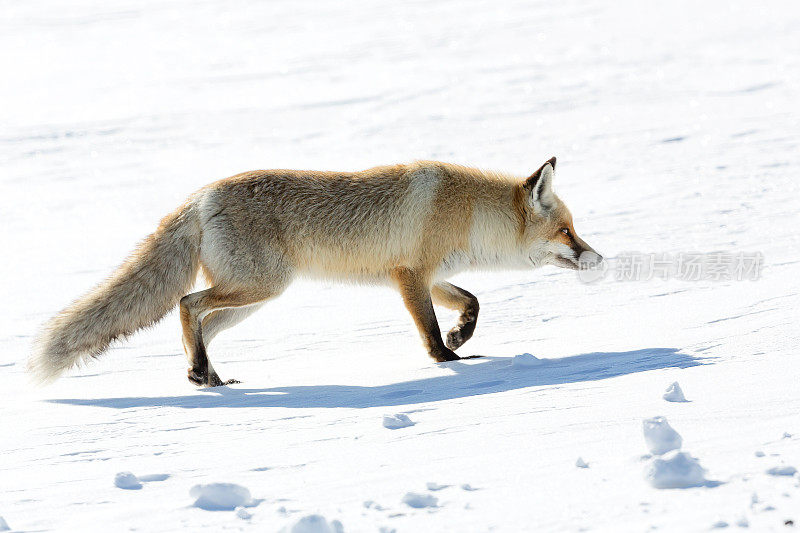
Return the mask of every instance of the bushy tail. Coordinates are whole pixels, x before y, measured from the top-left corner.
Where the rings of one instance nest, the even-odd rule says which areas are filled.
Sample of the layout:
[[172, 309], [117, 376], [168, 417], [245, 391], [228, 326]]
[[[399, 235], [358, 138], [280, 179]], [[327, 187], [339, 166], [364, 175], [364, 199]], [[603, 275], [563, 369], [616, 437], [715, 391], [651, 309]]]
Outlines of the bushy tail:
[[54, 381], [65, 371], [101, 354], [115, 339], [127, 336], [160, 320], [193, 287], [199, 266], [200, 228], [193, 204], [190, 202], [163, 218], [157, 230], [143, 241], [121, 266], [108, 278], [88, 293], [74, 302], [45, 324], [35, 341], [28, 368], [36, 380], [43, 383]]

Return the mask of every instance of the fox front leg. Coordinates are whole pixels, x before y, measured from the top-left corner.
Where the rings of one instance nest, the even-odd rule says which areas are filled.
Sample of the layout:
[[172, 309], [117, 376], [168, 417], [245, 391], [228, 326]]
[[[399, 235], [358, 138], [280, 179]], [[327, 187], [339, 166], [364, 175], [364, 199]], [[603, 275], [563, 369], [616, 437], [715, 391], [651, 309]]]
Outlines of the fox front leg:
[[457, 360], [461, 358], [444, 344], [433, 307], [430, 290], [425, 282], [424, 277], [412, 269], [403, 267], [395, 269], [392, 274], [408, 310], [412, 316], [430, 356], [438, 362]]
[[461, 313], [457, 324], [448, 333], [446, 346], [452, 350], [456, 350], [472, 337], [476, 327], [479, 310], [479, 304], [477, 298], [472, 294], [465, 290], [446, 282], [438, 282], [432, 288], [431, 293], [434, 303]]

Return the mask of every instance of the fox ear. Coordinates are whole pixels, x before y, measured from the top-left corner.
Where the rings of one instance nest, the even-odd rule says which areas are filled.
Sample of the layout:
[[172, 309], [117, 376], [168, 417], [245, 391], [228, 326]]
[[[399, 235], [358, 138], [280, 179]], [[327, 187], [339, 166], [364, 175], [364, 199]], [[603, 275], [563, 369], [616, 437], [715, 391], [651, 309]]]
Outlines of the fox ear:
[[524, 182], [523, 187], [528, 193], [528, 202], [530, 206], [538, 214], [542, 215], [546, 213], [555, 206], [555, 196], [552, 189], [552, 181], [557, 158], [553, 157], [536, 171]]

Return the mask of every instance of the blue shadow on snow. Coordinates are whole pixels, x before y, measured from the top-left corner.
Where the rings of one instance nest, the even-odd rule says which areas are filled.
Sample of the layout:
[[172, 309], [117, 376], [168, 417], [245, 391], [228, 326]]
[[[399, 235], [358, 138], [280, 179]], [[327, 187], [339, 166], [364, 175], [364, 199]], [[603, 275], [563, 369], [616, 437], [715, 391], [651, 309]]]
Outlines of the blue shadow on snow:
[[488, 357], [439, 364], [454, 371], [453, 374], [377, 386], [325, 385], [260, 388], [219, 387], [196, 394], [175, 396], [78, 399], [51, 399], [52, 403], [122, 409], [142, 407], [217, 408], [283, 407], [288, 408], [363, 408], [426, 403], [534, 387], [550, 386], [581, 382], [590, 382], [629, 374], [667, 368], [686, 368], [702, 364], [702, 359], [683, 353], [674, 348], [650, 348], [624, 352], [595, 352], [554, 359], [546, 359], [532, 367], [514, 367], [509, 357]]

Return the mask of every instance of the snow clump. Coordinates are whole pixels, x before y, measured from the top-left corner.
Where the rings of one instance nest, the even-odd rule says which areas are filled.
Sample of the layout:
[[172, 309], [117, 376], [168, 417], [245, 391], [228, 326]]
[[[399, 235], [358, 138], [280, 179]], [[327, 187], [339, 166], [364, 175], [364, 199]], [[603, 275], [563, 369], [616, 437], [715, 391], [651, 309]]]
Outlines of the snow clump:
[[670, 426], [665, 417], [659, 416], [643, 420], [643, 427], [644, 437], [648, 448], [653, 455], [661, 455], [672, 450], [680, 449], [682, 442], [681, 436]]
[[687, 453], [675, 450], [663, 456], [652, 461], [645, 472], [645, 478], [654, 488], [663, 489], [671, 489], [704, 486], [707, 482], [705, 475], [705, 469], [700, 465], [698, 460]]
[[766, 473], [773, 476], [793, 476], [798, 471], [795, 467], [788, 465], [780, 465], [767, 469]]
[[512, 366], [518, 368], [526, 368], [540, 366], [544, 361], [540, 359], [529, 353], [526, 353], [514, 356], [512, 360]]
[[417, 508], [436, 507], [438, 503], [438, 499], [432, 495], [409, 492], [402, 498], [402, 502], [413, 508]]
[[314, 514], [301, 517], [293, 526], [282, 529], [282, 533], [343, 533], [343, 528], [341, 522], [334, 520], [329, 522], [321, 515]]
[[390, 429], [398, 429], [408, 427], [415, 425], [415, 424], [407, 415], [400, 413], [401, 414], [389, 415], [384, 415], [383, 420], [383, 427]]
[[213, 511], [226, 510], [234, 510], [238, 507], [246, 507], [255, 505], [247, 488], [236, 484], [228, 483], [212, 483], [210, 484], [201, 484], [193, 486], [190, 490], [190, 496], [196, 499], [192, 506], [205, 510]]
[[684, 394], [678, 382], [673, 382], [666, 391], [663, 395], [663, 399], [670, 402], [687, 402]]
[[125, 471], [126, 472], [120, 472], [115, 475], [114, 483], [117, 488], [128, 490], [137, 490], [142, 488], [142, 485], [139, 479], [133, 473]]

